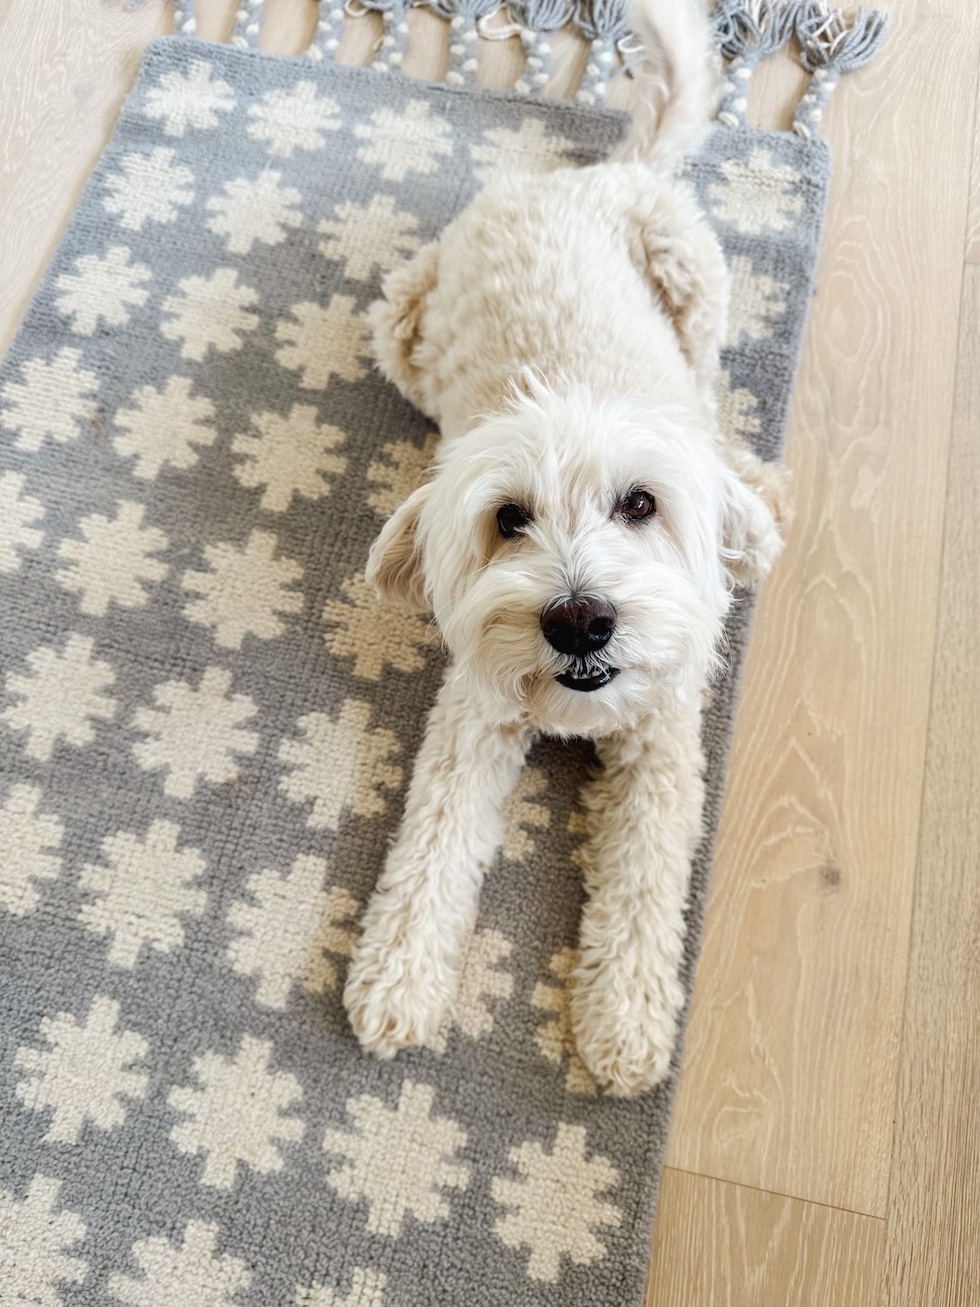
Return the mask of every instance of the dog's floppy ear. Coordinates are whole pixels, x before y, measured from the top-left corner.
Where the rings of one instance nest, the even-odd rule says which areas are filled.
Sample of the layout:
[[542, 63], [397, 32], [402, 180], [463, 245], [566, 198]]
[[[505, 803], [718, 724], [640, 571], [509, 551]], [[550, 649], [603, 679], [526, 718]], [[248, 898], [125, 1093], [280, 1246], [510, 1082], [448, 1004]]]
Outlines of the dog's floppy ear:
[[727, 326], [730, 279], [719, 244], [693, 203], [684, 193], [663, 191], [635, 215], [638, 221], [634, 258], [673, 324], [684, 354], [701, 381], [713, 385]]
[[385, 600], [419, 613], [429, 612], [429, 607], [425, 595], [421, 556], [417, 536], [420, 514], [432, 487], [431, 482], [424, 484], [413, 492], [386, 522], [369, 553], [366, 571], [367, 580]]
[[726, 480], [722, 548], [725, 567], [732, 579], [741, 586], [751, 587], [760, 584], [770, 570], [783, 545], [781, 528], [788, 524], [790, 513], [788, 501], [788, 475], [783, 468], [765, 464], [746, 451], [743, 468], [749, 475], [739, 475], [739, 470], [732, 470]]

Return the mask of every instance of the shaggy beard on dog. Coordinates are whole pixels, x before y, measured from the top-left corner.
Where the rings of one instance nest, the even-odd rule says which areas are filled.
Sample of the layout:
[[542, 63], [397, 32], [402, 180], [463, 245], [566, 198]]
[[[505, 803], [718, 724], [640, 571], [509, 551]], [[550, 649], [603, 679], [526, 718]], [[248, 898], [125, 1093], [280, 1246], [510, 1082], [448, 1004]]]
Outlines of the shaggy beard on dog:
[[[697, 0], [639, 0], [632, 21], [659, 59], [641, 80], [640, 107], [624, 144], [609, 164], [493, 184], [409, 264], [391, 274], [371, 314], [377, 363], [403, 394], [440, 425], [441, 440], [430, 475], [386, 523], [369, 556], [368, 577], [388, 601], [433, 614], [452, 659], [415, 765], [402, 826], [365, 915], [345, 988], [345, 1004], [361, 1044], [382, 1057], [434, 1040], [451, 1007], [477, 912], [480, 883], [502, 840], [502, 809], [536, 733], [594, 738], [600, 768], [582, 796], [587, 835], [581, 854], [587, 897], [569, 998], [578, 1053], [597, 1080], [616, 1094], [637, 1093], [669, 1072], [684, 995], [679, 977], [690, 866], [702, 830], [701, 706], [719, 651], [734, 585], [760, 582], [779, 550], [780, 474], [717, 429], [714, 396], [727, 311], [728, 277], [720, 247], [671, 169], [704, 132], [714, 100], [705, 14]], [[647, 100], [667, 96], [658, 116]]]

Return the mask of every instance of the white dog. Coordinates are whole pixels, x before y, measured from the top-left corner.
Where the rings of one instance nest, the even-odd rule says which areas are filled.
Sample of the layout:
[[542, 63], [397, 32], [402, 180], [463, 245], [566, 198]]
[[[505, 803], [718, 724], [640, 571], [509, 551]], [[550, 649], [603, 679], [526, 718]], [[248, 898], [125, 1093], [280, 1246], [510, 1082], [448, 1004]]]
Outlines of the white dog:
[[501, 841], [501, 809], [536, 733], [593, 738], [602, 768], [584, 795], [588, 832], [583, 857], [588, 895], [571, 995], [572, 1020], [580, 1056], [599, 1082], [620, 1095], [642, 1091], [667, 1074], [684, 996], [678, 976], [691, 860], [702, 830], [701, 700], [713, 672], [734, 581], [754, 584], [766, 574], [781, 545], [773, 508], [779, 477], [718, 431], [713, 394], [727, 311], [728, 277], [719, 245], [671, 170], [709, 127], [717, 83], [705, 16], [697, 0], [640, 0], [633, 24], [661, 64], [639, 77], [641, 97], [628, 138], [609, 163], [495, 183], [409, 264], [390, 275], [373, 313], [375, 349], [382, 371], [442, 429], [432, 476], [389, 519], [370, 553], [368, 575], [383, 596], [434, 615], [452, 659], [416, 763], [402, 827], [365, 915], [343, 998], [361, 1044], [383, 1057], [433, 1039], [453, 1002], [485, 872]]

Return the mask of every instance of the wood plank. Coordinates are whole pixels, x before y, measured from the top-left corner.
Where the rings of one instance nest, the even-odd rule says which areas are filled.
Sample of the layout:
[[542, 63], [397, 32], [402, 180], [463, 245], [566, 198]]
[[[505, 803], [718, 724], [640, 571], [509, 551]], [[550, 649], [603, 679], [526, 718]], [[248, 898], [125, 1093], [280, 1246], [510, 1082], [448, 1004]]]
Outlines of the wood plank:
[[980, 946], [980, 660], [977, 651], [980, 605], [980, 529], [976, 504], [980, 470], [980, 267], [970, 266], [964, 282], [959, 359], [944, 546], [942, 582], [908, 984], [889, 1213], [885, 1307], [967, 1307], [980, 1302]]
[[0, 133], [0, 354], [5, 350], [50, 259], [92, 169], [112, 131], [121, 103], [135, 78], [144, 46], [151, 38], [170, 29], [169, 11], [163, 0], [150, 0], [130, 12], [122, 4], [109, 6], [99, 0], [48, 0], [42, 5], [7, 3], [0, 46], [0, 85], [3, 89]]
[[968, 263], [980, 264], [980, 86], [979, 84], [974, 115], [973, 148], [969, 211], [965, 247], [965, 258]]
[[765, 589], [750, 652], [706, 932], [668, 1161], [684, 1169], [879, 1216], [885, 1214], [929, 701], [966, 203], [978, 61], [978, 12], [971, 0], [937, 6], [894, 0], [894, 33], [874, 64], [843, 79], [824, 120], [835, 157], [835, 175], [806, 350], [795, 398], [788, 450], [796, 481], [797, 517], [786, 552]]
[[668, 1168], [664, 1171], [658, 1220], [646, 1297], [646, 1307], [827, 1307], [860, 1307], [877, 1302], [885, 1237], [883, 1221]]

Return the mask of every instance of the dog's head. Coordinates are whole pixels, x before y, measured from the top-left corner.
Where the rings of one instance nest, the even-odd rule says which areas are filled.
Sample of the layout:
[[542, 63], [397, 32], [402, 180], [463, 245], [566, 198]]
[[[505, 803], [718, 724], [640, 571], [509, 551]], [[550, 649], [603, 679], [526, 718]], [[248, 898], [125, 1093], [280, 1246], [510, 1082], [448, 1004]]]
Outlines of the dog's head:
[[455, 666], [491, 719], [506, 720], [525, 714], [540, 729], [564, 735], [601, 735], [628, 724], [675, 695], [701, 686], [714, 667], [733, 581], [767, 568], [780, 543], [765, 502], [726, 466], [709, 431], [684, 409], [598, 399], [575, 386], [557, 393], [535, 383], [506, 410], [444, 445], [432, 476], [389, 519], [371, 552], [367, 574], [385, 598], [434, 614]]

